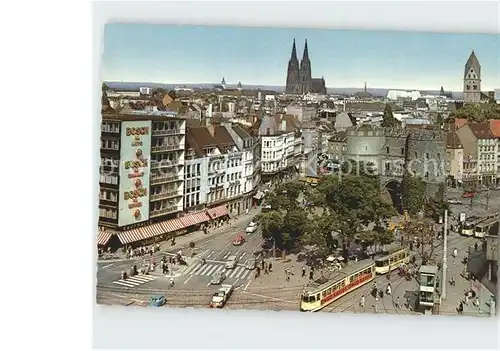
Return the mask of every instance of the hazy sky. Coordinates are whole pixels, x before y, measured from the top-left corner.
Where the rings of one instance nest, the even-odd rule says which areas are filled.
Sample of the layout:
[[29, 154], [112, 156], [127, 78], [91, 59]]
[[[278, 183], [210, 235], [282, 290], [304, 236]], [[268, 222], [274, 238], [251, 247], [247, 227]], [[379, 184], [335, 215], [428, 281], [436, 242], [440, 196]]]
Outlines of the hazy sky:
[[482, 65], [482, 91], [491, 90], [500, 87], [499, 61], [500, 47], [498, 35], [446, 34], [434, 34], [411, 32], [390, 32], [257, 28], [176, 26], [140, 24], [114, 24], [106, 26], [104, 42], [103, 80], [166, 83], [219, 83], [223, 76], [228, 84], [253, 84], [285, 86], [286, 71], [294, 37], [296, 39], [298, 55], [301, 60], [304, 41], [307, 37], [313, 77], [325, 77], [327, 87], [363, 87], [366, 80], [368, 87], [381, 88], [416, 89], [439, 90], [442, 85], [447, 90], [462, 91], [464, 65], [473, 49]]

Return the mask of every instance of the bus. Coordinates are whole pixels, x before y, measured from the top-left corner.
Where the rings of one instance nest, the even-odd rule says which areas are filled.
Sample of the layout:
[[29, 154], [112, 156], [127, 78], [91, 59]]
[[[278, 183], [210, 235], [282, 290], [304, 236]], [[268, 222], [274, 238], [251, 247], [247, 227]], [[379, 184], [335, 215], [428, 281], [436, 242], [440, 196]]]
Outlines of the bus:
[[372, 260], [364, 262], [360, 261], [349, 265], [337, 273], [327, 282], [315, 287], [313, 286], [307, 287], [301, 296], [300, 307], [300, 311], [304, 311], [315, 312], [320, 310], [341, 297], [375, 279], [375, 264]]
[[374, 257], [375, 265], [375, 270], [377, 274], [384, 274], [388, 273], [404, 264], [408, 264], [410, 261], [410, 254], [408, 248], [403, 248], [399, 247], [388, 251], [384, 253], [378, 254]]
[[473, 216], [466, 218], [465, 221], [460, 224], [460, 234], [466, 236], [473, 236], [474, 234], [474, 229], [476, 225], [476, 224], [482, 219], [477, 216]]
[[499, 219], [498, 217], [494, 218], [487, 219], [479, 223], [475, 226], [474, 235], [477, 238], [483, 238], [487, 235], [497, 235], [497, 234], [499, 230]]

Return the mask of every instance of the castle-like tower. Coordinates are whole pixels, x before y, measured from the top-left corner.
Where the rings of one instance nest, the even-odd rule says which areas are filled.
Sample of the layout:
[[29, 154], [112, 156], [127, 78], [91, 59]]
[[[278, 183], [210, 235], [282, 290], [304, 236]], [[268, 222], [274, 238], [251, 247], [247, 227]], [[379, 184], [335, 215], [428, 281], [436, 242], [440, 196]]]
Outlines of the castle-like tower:
[[295, 40], [294, 38], [291, 56], [288, 64], [285, 93], [288, 94], [296, 94], [300, 95], [310, 93], [326, 94], [326, 87], [324, 78], [317, 79], [312, 77], [311, 62], [309, 57], [307, 40], [306, 38], [302, 59], [299, 65], [296, 48]]
[[481, 67], [479, 62], [473, 50], [470, 56], [465, 65], [464, 76], [464, 85], [463, 89], [464, 101], [466, 103], [481, 103]]

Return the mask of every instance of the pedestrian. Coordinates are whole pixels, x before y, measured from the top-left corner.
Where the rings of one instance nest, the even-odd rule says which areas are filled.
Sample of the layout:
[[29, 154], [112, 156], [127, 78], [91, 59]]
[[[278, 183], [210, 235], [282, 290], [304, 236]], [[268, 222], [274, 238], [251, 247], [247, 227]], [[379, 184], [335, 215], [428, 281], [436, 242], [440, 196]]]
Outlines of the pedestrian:
[[312, 269], [309, 274], [309, 280], [313, 280], [313, 277], [314, 273]]
[[479, 243], [475, 242], [474, 247], [475, 251], [479, 250], [478, 249], [478, 244]]
[[400, 302], [399, 304], [400, 299], [399, 295], [396, 299], [395, 306], [398, 310], [400, 307]]
[[463, 303], [464, 302], [460, 301], [457, 311], [459, 314], [463, 314]]
[[409, 247], [410, 251], [413, 251], [413, 244], [414, 243], [410, 242]]
[[455, 247], [452, 254], [453, 258], [456, 258], [458, 254], [458, 251]]
[[362, 295], [360, 301], [360, 307], [363, 308], [365, 307], [365, 299], [364, 295]]
[[392, 289], [390, 284], [389, 283], [386, 290], [386, 294], [389, 295], [393, 294], [392, 293]]
[[305, 277], [306, 273], [306, 271], [305, 267], [302, 267], [302, 277]]
[[270, 273], [271, 271], [272, 273], [272, 263], [269, 263], [269, 269], [268, 267]]
[[455, 278], [456, 277], [452, 276], [450, 281], [450, 285], [452, 286], [455, 286]]
[[264, 267], [265, 263], [263, 259], [261, 262], [261, 269], [264, 270]]

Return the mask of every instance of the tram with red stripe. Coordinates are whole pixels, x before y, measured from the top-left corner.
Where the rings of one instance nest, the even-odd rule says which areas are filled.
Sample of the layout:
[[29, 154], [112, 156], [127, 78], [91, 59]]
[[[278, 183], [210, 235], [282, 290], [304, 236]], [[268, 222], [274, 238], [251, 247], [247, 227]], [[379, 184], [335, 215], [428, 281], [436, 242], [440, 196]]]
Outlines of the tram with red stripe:
[[328, 282], [316, 287], [312, 286], [306, 288], [301, 297], [300, 308], [301, 311], [309, 311], [314, 312], [320, 310], [341, 297], [358, 288], [372, 281], [375, 277], [375, 262], [371, 261], [357, 262], [350, 264], [341, 271], [337, 272], [332, 279]]

